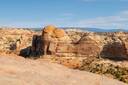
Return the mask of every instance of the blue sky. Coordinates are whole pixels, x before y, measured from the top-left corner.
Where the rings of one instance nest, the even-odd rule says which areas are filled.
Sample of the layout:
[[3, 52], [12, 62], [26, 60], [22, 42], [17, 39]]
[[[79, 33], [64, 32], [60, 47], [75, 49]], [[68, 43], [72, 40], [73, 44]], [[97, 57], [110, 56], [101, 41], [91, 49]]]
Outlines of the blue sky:
[[42, 27], [46, 25], [51, 24], [62, 27], [85, 27], [102, 28], [106, 29], [119, 28], [123, 28], [128, 29], [128, 0], [0, 0], [0, 26], [3, 27]]

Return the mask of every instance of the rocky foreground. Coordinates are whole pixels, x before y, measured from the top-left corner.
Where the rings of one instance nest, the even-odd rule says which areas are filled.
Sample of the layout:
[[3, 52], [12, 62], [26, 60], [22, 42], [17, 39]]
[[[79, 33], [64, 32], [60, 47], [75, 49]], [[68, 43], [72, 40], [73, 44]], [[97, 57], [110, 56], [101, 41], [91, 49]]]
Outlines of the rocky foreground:
[[[26, 29], [0, 29], [0, 56], [1, 54], [0, 61], [0, 72], [1, 72], [0, 76], [2, 76], [0, 79], [0, 83], [4, 83], [1, 85], [7, 85], [8, 82], [12, 82], [12, 85], [25, 85], [23, 84], [29, 85], [27, 84], [34, 85], [43, 85], [55, 85], [72, 85], [72, 83], [77, 85], [92, 85], [99, 85], [122, 85], [117, 83], [119, 82], [111, 78], [116, 79], [123, 82], [128, 83], [128, 33], [124, 32], [102, 33], [84, 32], [76, 30], [63, 30], [58, 29], [54, 31], [53, 33], [51, 29], [46, 30], [46, 33], [50, 33], [50, 31], [52, 35], [51, 39], [52, 43], [48, 46], [48, 56], [43, 56], [43, 52], [42, 45], [44, 44], [42, 41], [42, 31], [38, 32]], [[68, 67], [74, 69], [78, 69], [76, 70], [72, 70], [62, 66], [58, 65], [57, 64], [61, 64]], [[106, 76], [107, 77], [103, 77], [98, 75], [91, 74], [94, 73]], [[53, 51], [54, 55], [51, 54]], [[12, 57], [14, 56], [19, 56], [17, 57]], [[33, 59], [37, 59], [38, 60], [33, 60]], [[82, 70], [83, 71], [78, 71], [78, 70]], [[88, 72], [92, 72], [93, 73], [88, 73]], [[49, 61], [53, 63], [47, 62]], [[56, 64], [52, 64], [54, 63], [58, 63]], [[9, 56], [11, 57], [6, 57]], [[64, 74], [66, 75], [61, 75]], [[99, 80], [94, 80], [97, 79]], [[41, 82], [36, 82], [39, 81]]]
[[25, 59], [18, 56], [0, 56], [0, 85], [127, 85], [123, 83], [116, 80], [114, 80], [110, 78], [104, 77], [106, 76], [101, 76], [87, 72], [83, 71], [75, 70], [67, 68], [58, 64], [47, 62], [49, 61], [45, 61], [42, 59], [35, 60]]

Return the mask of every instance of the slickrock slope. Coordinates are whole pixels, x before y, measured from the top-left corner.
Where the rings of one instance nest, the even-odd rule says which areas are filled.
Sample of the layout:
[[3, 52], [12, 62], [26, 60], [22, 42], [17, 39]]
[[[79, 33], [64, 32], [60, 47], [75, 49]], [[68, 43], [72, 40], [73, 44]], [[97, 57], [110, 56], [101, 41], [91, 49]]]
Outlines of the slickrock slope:
[[14, 56], [0, 56], [0, 85], [127, 85], [123, 83], [116, 80], [110, 79], [106, 78], [108, 77], [101, 76], [94, 74], [88, 72], [75, 70], [69, 69], [63, 66], [56, 64], [44, 61], [42, 59], [36, 60], [25, 59], [21, 57], [17, 56], [13, 57]]

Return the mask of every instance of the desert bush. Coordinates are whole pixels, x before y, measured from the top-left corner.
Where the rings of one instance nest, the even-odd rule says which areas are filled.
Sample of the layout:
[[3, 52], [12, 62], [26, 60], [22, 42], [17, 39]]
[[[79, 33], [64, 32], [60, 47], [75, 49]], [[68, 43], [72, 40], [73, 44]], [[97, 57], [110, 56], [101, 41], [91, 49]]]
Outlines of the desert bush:
[[114, 65], [110, 63], [99, 63], [95, 61], [94, 62], [92, 61], [89, 63], [85, 62], [88, 60], [84, 61], [82, 67], [78, 68], [81, 70], [84, 70], [94, 73], [107, 75], [111, 75], [111, 77], [112, 77], [119, 80], [124, 82], [127, 83], [128, 83], [128, 68], [117, 66]]

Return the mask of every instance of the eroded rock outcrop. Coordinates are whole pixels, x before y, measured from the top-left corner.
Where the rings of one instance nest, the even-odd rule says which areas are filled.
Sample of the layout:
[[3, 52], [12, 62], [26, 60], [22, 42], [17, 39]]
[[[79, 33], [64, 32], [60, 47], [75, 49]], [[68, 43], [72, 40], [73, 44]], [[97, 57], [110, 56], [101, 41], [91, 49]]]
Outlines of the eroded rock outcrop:
[[[100, 47], [98, 45], [100, 44], [94, 39], [90, 39], [92, 38], [87, 36], [89, 35], [85, 33], [86, 34], [77, 33], [79, 34], [75, 33], [76, 34], [78, 34], [76, 35], [80, 37], [76, 39], [73, 38], [74, 36], [70, 34], [70, 35], [67, 33], [62, 29], [57, 28], [54, 26], [46, 26], [42, 31], [41, 40], [39, 41], [37, 41], [35, 38], [33, 41], [34, 44], [32, 45], [32, 49], [33, 47], [36, 53], [36, 49], [39, 47], [42, 47], [42, 50], [39, 51], [42, 51], [44, 55], [48, 54], [55, 55], [63, 57], [69, 57], [69, 56], [71, 57], [78, 56], [76, 57], [81, 56], [98, 56], [96, 55], [100, 54]], [[42, 41], [42, 45], [37, 42], [40, 42], [41, 42]], [[40, 46], [36, 47], [34, 46], [38, 45]]]
[[104, 58], [110, 58], [108, 57], [115, 59], [119, 58], [119, 59], [123, 58], [127, 59], [128, 53], [127, 51], [128, 47], [127, 39], [128, 39], [126, 35], [128, 34], [126, 33], [121, 32], [109, 33], [105, 33], [81, 32], [69, 31], [65, 31], [62, 29], [58, 28], [54, 26], [49, 25], [49, 26], [44, 27], [44, 29], [42, 29], [42, 35], [34, 35], [33, 38], [31, 50], [28, 52], [26, 53], [31, 53], [28, 55], [34, 55], [34, 56], [38, 55], [40, 56], [45, 54], [46, 55], [54, 55], [64, 57], [83, 57], [96, 56], [100, 56]]
[[100, 52], [100, 48], [98, 43], [94, 40], [88, 37], [82, 37], [80, 41], [78, 42], [77, 46], [78, 50], [77, 53], [82, 55], [89, 56], [97, 56]]
[[[71, 31], [73, 30], [66, 31], [64, 30], [51, 25], [45, 27], [41, 31], [37, 33], [33, 31], [29, 30], [15, 29], [1, 29], [0, 32], [0, 51], [2, 52], [11, 51], [15, 52], [15, 50], [18, 55], [20, 50], [20, 54], [22, 54], [28, 56], [35, 56], [40, 55], [38, 56], [44, 55], [44, 49], [45, 49], [48, 55], [52, 55], [52, 54], [63, 57], [81, 57], [95, 56], [100, 55], [101, 57], [112, 58], [123, 58], [128, 59], [128, 37], [127, 39], [128, 33], [124, 32], [120, 32], [106, 33], [108, 32], [102, 33], [87, 32]], [[48, 43], [44, 42], [48, 38], [49, 38], [49, 42]], [[4, 34], [6, 36], [1, 36]], [[46, 44], [46, 48], [45, 46]]]
[[117, 60], [120, 59], [118, 60], [122, 59], [120, 60], [124, 59], [127, 59], [128, 58], [128, 54], [127, 49], [124, 43], [116, 42], [112, 42], [114, 43], [109, 43], [104, 46], [102, 52], [101, 53], [106, 57], [112, 59]]

